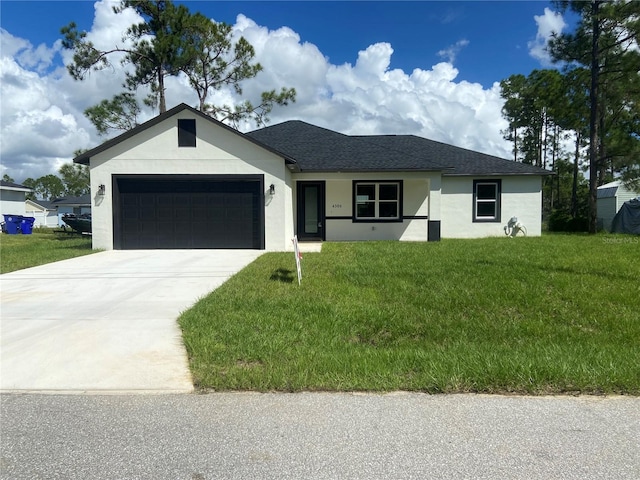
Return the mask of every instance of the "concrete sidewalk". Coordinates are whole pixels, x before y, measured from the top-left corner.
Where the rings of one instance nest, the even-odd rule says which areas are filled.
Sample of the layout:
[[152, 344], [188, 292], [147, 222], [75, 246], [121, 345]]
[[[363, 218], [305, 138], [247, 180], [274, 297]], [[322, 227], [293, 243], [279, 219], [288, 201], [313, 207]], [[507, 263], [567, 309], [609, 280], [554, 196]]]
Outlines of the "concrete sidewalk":
[[193, 387], [180, 331], [176, 320], [179, 314], [263, 253], [255, 250], [152, 250], [148, 251], [108, 251], [0, 275], [1, 308], [0, 313], [0, 391], [81, 392], [135, 392], [146, 393], [191, 392]]

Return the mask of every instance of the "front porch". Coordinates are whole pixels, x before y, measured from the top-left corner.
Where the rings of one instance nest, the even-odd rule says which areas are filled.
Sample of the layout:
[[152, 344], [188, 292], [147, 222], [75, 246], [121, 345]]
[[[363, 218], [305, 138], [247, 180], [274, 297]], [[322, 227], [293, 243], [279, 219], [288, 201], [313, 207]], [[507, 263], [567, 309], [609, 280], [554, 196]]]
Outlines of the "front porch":
[[293, 195], [295, 231], [300, 242], [389, 240], [412, 241], [438, 241], [440, 237], [440, 174], [429, 172], [392, 172], [386, 173], [348, 173], [300, 174], [294, 176]]

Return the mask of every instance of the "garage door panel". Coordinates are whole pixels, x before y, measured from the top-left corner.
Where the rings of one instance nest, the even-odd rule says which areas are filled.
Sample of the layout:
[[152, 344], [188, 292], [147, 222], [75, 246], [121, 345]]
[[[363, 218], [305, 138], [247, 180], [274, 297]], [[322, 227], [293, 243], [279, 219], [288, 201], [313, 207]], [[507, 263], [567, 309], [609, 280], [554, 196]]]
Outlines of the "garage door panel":
[[121, 248], [262, 248], [263, 237], [262, 220], [264, 205], [262, 197], [262, 182], [256, 179], [248, 180], [211, 180], [183, 181], [136, 179], [127, 178], [117, 180], [120, 191], [120, 217], [119, 230]]

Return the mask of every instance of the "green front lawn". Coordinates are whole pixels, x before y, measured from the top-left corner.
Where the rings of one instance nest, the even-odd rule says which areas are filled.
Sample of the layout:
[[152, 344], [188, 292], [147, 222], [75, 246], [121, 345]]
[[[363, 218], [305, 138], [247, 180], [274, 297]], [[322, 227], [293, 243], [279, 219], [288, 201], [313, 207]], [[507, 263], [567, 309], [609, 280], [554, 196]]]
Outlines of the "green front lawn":
[[4, 273], [88, 254], [95, 252], [91, 249], [91, 237], [64, 233], [55, 233], [49, 229], [35, 229], [32, 235], [18, 235], [0, 234], [0, 273]]
[[373, 242], [324, 244], [322, 253], [304, 253], [302, 286], [298, 286], [293, 253], [266, 253], [179, 318], [197, 387], [219, 390], [298, 391], [302, 390], [377, 391], [406, 390], [430, 392], [607, 393], [640, 394], [640, 238], [623, 236], [549, 235], [535, 238], [464, 240], [444, 240], [438, 243]]

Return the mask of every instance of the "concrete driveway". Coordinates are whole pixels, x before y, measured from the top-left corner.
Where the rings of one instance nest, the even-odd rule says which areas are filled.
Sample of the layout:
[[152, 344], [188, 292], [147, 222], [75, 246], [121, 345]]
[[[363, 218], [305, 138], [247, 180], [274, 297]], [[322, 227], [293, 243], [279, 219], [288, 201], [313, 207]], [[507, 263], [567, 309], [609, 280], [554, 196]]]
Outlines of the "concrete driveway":
[[80, 392], [133, 392], [148, 393], [189, 392], [193, 390], [186, 354], [177, 320], [179, 314], [261, 255], [263, 251], [247, 250], [156, 250], [152, 251], [109, 251], [0, 275], [1, 308], [0, 313], [0, 391]]

